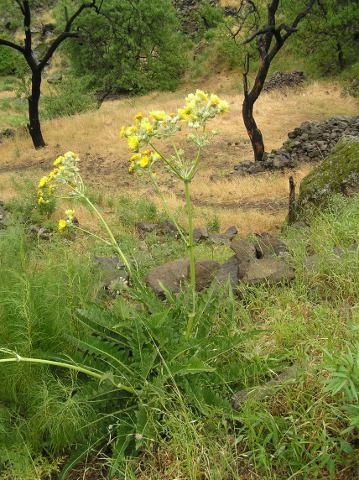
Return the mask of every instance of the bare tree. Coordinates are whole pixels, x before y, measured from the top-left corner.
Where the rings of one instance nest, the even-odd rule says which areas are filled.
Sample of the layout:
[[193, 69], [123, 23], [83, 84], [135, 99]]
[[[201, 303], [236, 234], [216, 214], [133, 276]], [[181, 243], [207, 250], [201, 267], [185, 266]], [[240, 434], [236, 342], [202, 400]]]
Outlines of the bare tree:
[[[242, 115], [245, 126], [251, 142], [255, 161], [263, 161], [265, 150], [262, 134], [255, 121], [253, 114], [253, 108], [262, 91], [271, 63], [274, 58], [291, 35], [298, 30], [298, 25], [306, 16], [311, 10], [317, 0], [308, 0], [300, 11], [289, 25], [285, 23], [281, 23], [277, 26], [277, 16], [280, 0], [272, 0], [267, 6], [267, 16], [265, 26], [256, 29], [243, 43], [248, 44], [255, 40], [260, 62], [253, 85], [250, 89], [248, 78], [249, 70], [249, 55], [246, 57], [245, 70], [243, 74], [244, 98], [242, 109]], [[241, 28], [249, 18], [255, 19], [258, 25], [260, 21], [259, 11], [254, 1], [248, 0], [241, 0], [238, 18]]]
[[23, 44], [10, 41], [4, 38], [0, 38], [0, 44], [13, 49], [21, 53], [31, 70], [31, 92], [28, 98], [28, 112], [29, 118], [28, 129], [35, 148], [41, 148], [46, 145], [42, 135], [39, 114], [39, 103], [41, 92], [42, 72], [56, 50], [65, 39], [72, 37], [79, 37], [79, 31], [72, 31], [74, 22], [79, 15], [86, 9], [95, 9], [99, 11], [103, 0], [100, 2], [93, 0], [87, 3], [82, 3], [70, 17], [69, 17], [65, 8], [65, 26], [60, 34], [50, 43], [41, 59], [37, 60], [34, 53], [33, 36], [31, 28], [32, 24], [31, 8], [31, 4], [30, 0], [15, 0], [15, 3], [21, 14], [23, 19], [23, 28], [25, 37]]

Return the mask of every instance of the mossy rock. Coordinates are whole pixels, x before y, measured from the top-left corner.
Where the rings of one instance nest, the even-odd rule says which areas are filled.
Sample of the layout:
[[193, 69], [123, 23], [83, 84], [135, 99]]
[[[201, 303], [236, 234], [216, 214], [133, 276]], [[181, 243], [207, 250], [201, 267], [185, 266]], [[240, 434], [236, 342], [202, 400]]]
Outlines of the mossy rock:
[[336, 194], [341, 194], [345, 196], [352, 196], [359, 192], [359, 137], [344, 136], [337, 144], [333, 150], [323, 162], [303, 179], [300, 188], [299, 196], [296, 207], [296, 215], [298, 220], [305, 220], [313, 216], [318, 211], [326, 207], [330, 198]]

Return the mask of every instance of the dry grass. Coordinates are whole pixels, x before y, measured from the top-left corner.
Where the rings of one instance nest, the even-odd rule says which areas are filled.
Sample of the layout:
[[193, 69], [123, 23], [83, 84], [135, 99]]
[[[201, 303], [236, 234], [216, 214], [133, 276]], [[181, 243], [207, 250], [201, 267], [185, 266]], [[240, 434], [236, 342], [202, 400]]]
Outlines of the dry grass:
[[[288, 189], [288, 174], [273, 174], [242, 178], [230, 174], [235, 164], [253, 158], [241, 117], [241, 97], [233, 92], [233, 76], [225, 74], [193, 82], [174, 93], [154, 92], [143, 97], [105, 102], [99, 111], [80, 115], [43, 122], [43, 134], [49, 146], [36, 152], [26, 131], [19, 131], [15, 138], [0, 145], [0, 185], [7, 184], [11, 169], [22, 175], [35, 179], [45, 170], [50, 169], [54, 158], [68, 150], [79, 152], [82, 161], [82, 170], [85, 178], [96, 189], [114, 190], [119, 193], [155, 199], [149, 185], [143, 180], [129, 176], [127, 171], [129, 154], [125, 140], [120, 140], [118, 133], [121, 125], [132, 123], [133, 116], [139, 111], [146, 112], [158, 109], [173, 111], [182, 106], [185, 95], [199, 87], [209, 91], [217, 91], [213, 85], [221, 86], [221, 90], [228, 92], [221, 95], [230, 103], [230, 113], [213, 122], [213, 127], [221, 132], [203, 156], [202, 168], [193, 182], [192, 188], [196, 220], [202, 224], [205, 218], [213, 217], [214, 213], [218, 214], [223, 229], [233, 223], [244, 233], [253, 230], [273, 230], [281, 224], [287, 212], [286, 201]], [[287, 139], [287, 132], [307, 120], [321, 120], [336, 115], [356, 115], [359, 103], [351, 97], [343, 95], [341, 89], [333, 84], [314, 83], [296, 90], [263, 94], [255, 107], [255, 117], [263, 133], [267, 151], [278, 147]], [[179, 184], [166, 177], [164, 185], [169, 195], [169, 204], [176, 209], [182, 204], [183, 195]], [[310, 168], [306, 166], [294, 173], [295, 181], [298, 185]], [[0, 194], [3, 199], [9, 198], [14, 191], [2, 189]], [[213, 174], [219, 177], [215, 182], [209, 179]]]

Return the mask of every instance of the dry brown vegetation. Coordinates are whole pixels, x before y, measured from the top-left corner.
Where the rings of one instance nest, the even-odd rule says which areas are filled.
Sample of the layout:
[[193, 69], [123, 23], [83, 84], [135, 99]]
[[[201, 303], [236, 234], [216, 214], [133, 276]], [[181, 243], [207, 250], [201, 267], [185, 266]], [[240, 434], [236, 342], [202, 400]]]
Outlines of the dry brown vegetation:
[[[0, 199], [6, 200], [17, 194], [18, 188], [12, 185], [11, 177], [36, 179], [51, 168], [53, 160], [59, 155], [69, 150], [78, 152], [82, 160], [81, 166], [84, 177], [93, 189], [102, 191], [105, 197], [124, 193], [152, 201], [159, 202], [145, 179], [128, 175], [129, 151], [125, 140], [121, 140], [118, 135], [121, 125], [131, 124], [135, 114], [140, 110], [145, 114], [149, 111], [159, 109], [174, 111], [181, 106], [186, 95], [197, 88], [221, 94], [230, 104], [230, 113], [212, 122], [210, 127], [218, 129], [220, 133], [203, 155], [201, 169], [192, 184], [196, 226], [202, 226], [215, 215], [219, 217], [222, 230], [233, 224], [244, 234], [250, 231], [273, 231], [281, 225], [287, 213], [288, 175], [293, 174], [297, 186], [312, 167], [307, 164], [293, 172], [275, 173], [243, 178], [231, 173], [235, 164], [253, 158], [241, 117], [241, 96], [236, 92], [235, 84], [238, 79], [229, 74], [208, 77], [186, 85], [173, 93], [154, 92], [142, 97], [122, 99], [103, 103], [99, 111], [43, 122], [43, 132], [48, 145], [45, 149], [34, 151], [29, 134], [24, 130], [18, 131], [15, 137], [0, 144]], [[266, 93], [262, 95], [255, 107], [255, 117], [263, 133], [267, 150], [280, 147], [287, 137], [287, 132], [296, 127], [306, 120], [321, 120], [336, 115], [356, 115], [358, 110], [358, 101], [344, 94], [340, 88], [332, 84], [313, 83], [297, 90]], [[170, 206], [176, 208], [182, 204], [183, 197], [180, 183], [164, 175], [163, 182]], [[211, 175], [215, 175], [217, 180], [211, 181]]]

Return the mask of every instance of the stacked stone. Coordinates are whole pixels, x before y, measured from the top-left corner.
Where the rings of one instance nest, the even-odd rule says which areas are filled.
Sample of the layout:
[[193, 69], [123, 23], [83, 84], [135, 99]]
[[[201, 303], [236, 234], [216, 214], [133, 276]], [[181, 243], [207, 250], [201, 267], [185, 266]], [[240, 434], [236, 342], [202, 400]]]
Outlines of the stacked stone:
[[245, 161], [238, 165], [234, 166], [235, 173], [243, 174], [253, 174], [266, 171], [279, 170], [297, 167], [299, 163], [304, 162], [318, 163], [326, 158], [340, 139], [344, 136], [359, 137], [359, 116], [352, 117], [336, 116], [322, 122], [312, 121], [303, 122], [299, 127], [288, 133], [288, 139], [281, 148], [277, 149], [266, 155], [264, 161], [258, 162]]
[[263, 91], [268, 92], [277, 89], [289, 88], [301, 85], [305, 80], [304, 72], [300, 70], [295, 71], [286, 73], [279, 72], [275, 72], [273, 76], [266, 82], [263, 88]]

